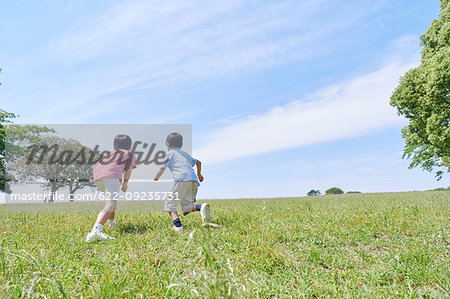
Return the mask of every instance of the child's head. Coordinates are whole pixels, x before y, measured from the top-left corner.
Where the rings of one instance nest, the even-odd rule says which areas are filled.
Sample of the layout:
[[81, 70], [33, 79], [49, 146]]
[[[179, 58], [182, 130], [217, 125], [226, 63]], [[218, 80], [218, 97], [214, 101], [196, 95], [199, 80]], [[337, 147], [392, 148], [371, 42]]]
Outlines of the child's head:
[[114, 148], [117, 149], [122, 149], [129, 150], [131, 149], [132, 141], [130, 137], [128, 135], [124, 134], [120, 134], [114, 137]]
[[170, 147], [171, 148], [181, 148], [183, 145], [183, 136], [175, 132], [170, 134], [169, 134], [166, 139], [166, 146]]

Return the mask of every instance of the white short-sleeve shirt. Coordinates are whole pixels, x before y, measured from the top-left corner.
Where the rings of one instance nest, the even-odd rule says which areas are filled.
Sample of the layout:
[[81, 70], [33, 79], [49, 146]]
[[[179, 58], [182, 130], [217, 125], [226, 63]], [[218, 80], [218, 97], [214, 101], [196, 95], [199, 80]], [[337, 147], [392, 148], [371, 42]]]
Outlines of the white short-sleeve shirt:
[[198, 160], [193, 158], [187, 153], [178, 148], [173, 148], [169, 150], [167, 155], [167, 159], [166, 163], [162, 166], [164, 169], [169, 168], [173, 175], [174, 181], [197, 181], [199, 184], [199, 180], [193, 168], [196, 164]]

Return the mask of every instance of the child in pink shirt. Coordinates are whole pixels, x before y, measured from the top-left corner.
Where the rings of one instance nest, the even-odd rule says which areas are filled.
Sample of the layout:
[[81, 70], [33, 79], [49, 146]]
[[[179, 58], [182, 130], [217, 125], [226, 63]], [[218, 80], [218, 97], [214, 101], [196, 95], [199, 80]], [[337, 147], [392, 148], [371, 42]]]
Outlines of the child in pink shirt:
[[95, 182], [100, 191], [104, 193], [103, 199], [105, 199], [105, 208], [99, 214], [92, 230], [86, 237], [86, 241], [90, 242], [94, 240], [104, 240], [112, 238], [101, 232], [104, 224], [109, 218], [109, 227], [116, 226], [115, 219], [115, 212], [120, 189], [124, 192], [127, 190], [128, 181], [131, 175], [132, 169], [136, 168], [136, 157], [130, 152], [132, 141], [128, 135], [123, 134], [115, 136], [114, 143], [114, 151], [109, 153], [101, 158], [95, 165], [93, 171], [94, 182]]

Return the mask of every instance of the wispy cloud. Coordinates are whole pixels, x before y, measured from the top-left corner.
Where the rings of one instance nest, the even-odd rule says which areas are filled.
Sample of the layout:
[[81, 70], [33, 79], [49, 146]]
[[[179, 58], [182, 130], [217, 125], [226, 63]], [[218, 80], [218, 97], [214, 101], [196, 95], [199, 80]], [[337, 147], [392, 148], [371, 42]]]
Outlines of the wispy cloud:
[[[364, 10], [359, 9], [353, 4], [338, 3], [339, 11], [335, 12], [336, 6], [329, 1], [284, 1], [255, 3], [250, 1], [232, 0], [222, 2], [200, 1], [136, 1], [117, 4], [98, 15], [92, 15], [78, 21], [62, 36], [50, 43], [50, 49], [53, 56], [68, 65], [84, 63], [90, 61], [95, 63], [91, 70], [108, 79], [108, 92], [130, 88], [149, 88], [157, 85], [210, 77], [237, 72], [256, 70], [267, 67], [316, 57], [332, 49], [327, 45], [331, 38], [336, 42], [344, 38], [339, 32], [356, 23], [369, 13], [374, 6], [364, 2]], [[101, 62], [107, 57], [108, 64]], [[111, 60], [117, 61], [112, 65]]]
[[308, 101], [294, 101], [286, 105], [275, 107], [265, 113], [250, 116], [239, 120], [234, 123], [211, 132], [205, 139], [205, 145], [196, 154], [211, 163], [237, 159], [274, 151], [362, 135], [377, 129], [399, 123], [403, 120], [397, 116], [395, 109], [389, 106], [389, 99], [391, 94], [398, 82], [400, 76], [415, 64], [392, 63], [374, 72], [353, 79], [321, 90]]
[[[145, 98], [142, 94], [153, 94], [157, 88], [171, 88], [186, 84], [194, 87], [200, 82], [236, 74], [240, 75], [272, 67], [308, 61], [335, 51], [338, 45], [345, 45], [346, 36], [342, 32], [347, 32], [381, 5], [367, 1], [355, 2], [319, 0], [297, 1], [293, 0], [258, 2], [242, 0], [216, 1], [139, 1], [110, 2], [106, 7], [100, 5], [81, 15], [74, 14], [75, 18], [67, 22], [68, 27], [43, 40], [44, 45], [40, 45], [28, 52], [26, 59], [18, 58], [19, 68], [27, 70], [38, 90], [18, 96], [24, 104], [27, 98], [40, 98], [46, 111], [22, 120], [31, 122], [45, 119], [51, 122], [85, 122], [122, 113], [121, 107], [115, 111], [99, 109], [83, 114], [74, 115], [72, 111], [85, 109], [94, 103], [99, 107], [123, 101], [123, 93], [127, 95], [129, 105], [140, 105]], [[160, 121], [158, 117], [170, 108], [181, 119], [194, 113], [190, 108], [192, 99], [178, 97], [176, 105], [161, 98], [152, 98], [151, 104], [146, 101], [146, 115], [151, 122]], [[197, 100], [197, 110], [210, 104], [209, 99]], [[80, 9], [75, 1], [67, 13], [69, 19], [72, 11]], [[132, 93], [140, 95], [133, 99]], [[65, 103], [52, 105], [56, 101]], [[32, 87], [22, 91], [27, 93]]]

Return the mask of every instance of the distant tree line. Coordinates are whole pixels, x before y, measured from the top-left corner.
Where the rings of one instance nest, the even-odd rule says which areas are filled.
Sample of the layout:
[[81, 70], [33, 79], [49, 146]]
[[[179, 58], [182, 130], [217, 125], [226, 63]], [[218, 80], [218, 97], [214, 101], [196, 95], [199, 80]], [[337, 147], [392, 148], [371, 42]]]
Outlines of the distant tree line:
[[[337, 194], [343, 194], [345, 193], [341, 188], [335, 187], [334, 187], [327, 189], [325, 192], [326, 195]], [[320, 190], [311, 189], [307, 194], [307, 196], [316, 196], [321, 195], [321, 194]], [[360, 191], [348, 191], [347, 194], [350, 194], [361, 193]]]
[[[337, 187], [334, 187], [327, 189], [325, 192], [326, 195], [339, 194], [345, 194], [343, 193], [350, 194], [359, 194], [362, 192], [358, 191], [349, 191], [345, 192], [341, 189]], [[307, 196], [317, 196], [321, 195], [321, 191], [320, 190], [312, 189], [307, 193]], [[445, 187], [441, 187], [429, 190], [426, 191], [450, 191], [450, 186], [446, 188]]]

